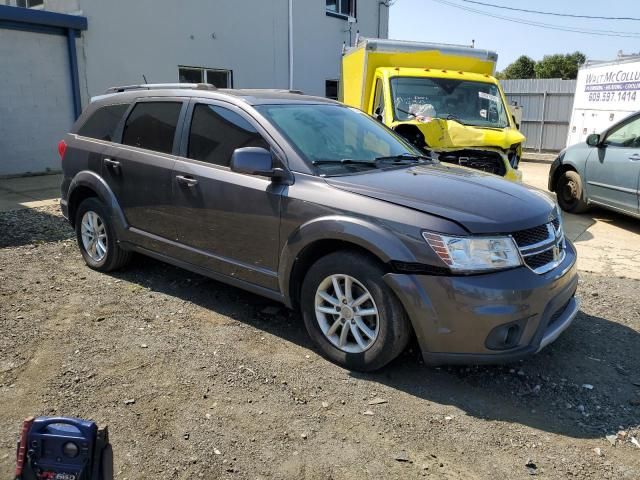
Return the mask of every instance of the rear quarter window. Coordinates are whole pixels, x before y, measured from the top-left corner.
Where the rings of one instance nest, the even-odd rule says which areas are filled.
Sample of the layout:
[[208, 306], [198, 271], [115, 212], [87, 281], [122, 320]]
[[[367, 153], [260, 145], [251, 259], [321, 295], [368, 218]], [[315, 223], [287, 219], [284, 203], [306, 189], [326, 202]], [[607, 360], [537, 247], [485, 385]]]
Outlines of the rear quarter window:
[[107, 141], [112, 141], [115, 130], [122, 117], [130, 104], [117, 104], [115, 105], [110, 105], [98, 108], [84, 123], [78, 130], [77, 134], [81, 136]]

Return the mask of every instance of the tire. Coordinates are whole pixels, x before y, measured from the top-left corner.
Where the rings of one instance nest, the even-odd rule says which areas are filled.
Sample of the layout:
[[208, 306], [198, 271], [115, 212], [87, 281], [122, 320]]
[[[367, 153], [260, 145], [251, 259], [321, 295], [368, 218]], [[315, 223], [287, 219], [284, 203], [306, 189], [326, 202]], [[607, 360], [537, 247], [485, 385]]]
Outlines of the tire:
[[572, 213], [582, 213], [587, 211], [589, 207], [587, 203], [583, 199], [583, 188], [582, 181], [578, 173], [571, 170], [567, 170], [561, 174], [556, 183], [555, 190], [557, 195], [558, 203], [563, 210]]
[[[76, 235], [79, 248], [86, 263], [92, 269], [103, 272], [107, 272], [119, 269], [126, 265], [131, 257], [131, 253], [122, 249], [118, 244], [111, 221], [106, 209], [101, 201], [93, 196], [82, 201], [77, 209], [75, 223]], [[89, 240], [95, 238], [98, 231], [98, 241]], [[88, 233], [83, 239], [83, 232]]]
[[[383, 281], [384, 272], [374, 260], [366, 256], [355, 252], [342, 251], [330, 254], [318, 260], [309, 270], [304, 278], [300, 297], [302, 314], [306, 328], [311, 338], [324, 356], [334, 362], [351, 370], [364, 371], [373, 371], [379, 369], [397, 357], [405, 348], [410, 338], [412, 330], [404, 309], [392, 290]], [[351, 302], [347, 298], [347, 277], [351, 284]], [[376, 316], [369, 313], [359, 317], [353, 313], [377, 311]], [[330, 312], [333, 307], [334, 313], [318, 312], [315, 307], [320, 307]], [[337, 280], [341, 293], [336, 294], [334, 278]], [[356, 300], [361, 300], [365, 294], [370, 296], [358, 306]], [[347, 329], [342, 347], [342, 333]], [[356, 337], [355, 330], [360, 337], [361, 343]], [[361, 330], [361, 324], [368, 328]], [[331, 298], [330, 302], [324, 298]]]

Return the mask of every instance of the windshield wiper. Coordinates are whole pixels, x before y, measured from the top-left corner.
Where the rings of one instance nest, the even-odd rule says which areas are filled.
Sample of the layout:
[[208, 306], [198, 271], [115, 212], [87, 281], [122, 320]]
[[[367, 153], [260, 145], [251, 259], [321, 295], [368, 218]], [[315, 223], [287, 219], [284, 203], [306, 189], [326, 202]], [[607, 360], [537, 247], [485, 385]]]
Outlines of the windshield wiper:
[[395, 108], [396, 110], [401, 112], [405, 114], [413, 116], [415, 118], [417, 118], [416, 114], [412, 113], [413, 112], [408, 111], [396, 106]]
[[446, 116], [446, 120], [450, 120], [454, 121], [459, 124], [465, 126], [473, 126], [471, 125], [463, 122], [454, 114], [449, 114]]
[[334, 159], [316, 160], [312, 161], [312, 165], [331, 164], [355, 164], [376, 165], [376, 160], [356, 159], [345, 158], [343, 159]]
[[374, 162], [390, 161], [397, 164], [404, 163], [421, 163], [425, 161], [433, 161], [433, 159], [426, 155], [415, 154], [407, 153], [397, 155], [376, 157]]

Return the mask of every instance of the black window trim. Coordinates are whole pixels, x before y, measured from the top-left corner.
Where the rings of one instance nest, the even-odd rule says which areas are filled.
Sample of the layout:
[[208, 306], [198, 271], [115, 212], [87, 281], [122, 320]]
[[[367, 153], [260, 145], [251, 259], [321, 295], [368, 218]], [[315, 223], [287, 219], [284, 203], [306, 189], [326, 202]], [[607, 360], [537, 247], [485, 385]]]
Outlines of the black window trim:
[[208, 67], [185, 65], [178, 65], [178, 74], [179, 76], [180, 69], [184, 69], [197, 70], [201, 71], [203, 75], [203, 82], [205, 81], [206, 71], [210, 70], [211, 71], [225, 72], [228, 74], [228, 78], [229, 84], [226, 88], [234, 88], [234, 78], [233, 69], [229, 68], [213, 67]]
[[[248, 112], [233, 103], [217, 99], [194, 97], [189, 100], [188, 105], [184, 112], [184, 116], [179, 146], [176, 154], [181, 162], [193, 163], [220, 170], [230, 171], [230, 166], [221, 165], [190, 158], [188, 156], [189, 135], [195, 106], [200, 104], [218, 106], [229, 110], [239, 115], [246, 121], [255, 128], [258, 132], [269, 145], [272, 153], [280, 162], [282, 167], [289, 170], [288, 161], [284, 151], [276, 141], [260, 123]], [[256, 177], [259, 178], [268, 178], [266, 177]]]
[[[325, 10], [326, 16], [337, 18], [344, 20], [348, 20], [351, 15], [343, 13], [337, 12], [335, 12], [326, 8], [326, 2], [325, 4]], [[353, 15], [352, 17], [357, 19], [357, 0], [352, 0], [353, 2]]]
[[[188, 99], [183, 97], [139, 97], [132, 100], [131, 103], [119, 123], [113, 135], [113, 143], [117, 143], [122, 148], [128, 148], [160, 155], [168, 155], [175, 156], [179, 155], [180, 141], [180, 137], [183, 126], [188, 105]], [[135, 146], [122, 144], [122, 139], [124, 131], [124, 127], [135, 106], [141, 103], [162, 103], [160, 102], [175, 103], [181, 103], [181, 110], [179, 114], [173, 141], [172, 150], [170, 153], [157, 151]]]

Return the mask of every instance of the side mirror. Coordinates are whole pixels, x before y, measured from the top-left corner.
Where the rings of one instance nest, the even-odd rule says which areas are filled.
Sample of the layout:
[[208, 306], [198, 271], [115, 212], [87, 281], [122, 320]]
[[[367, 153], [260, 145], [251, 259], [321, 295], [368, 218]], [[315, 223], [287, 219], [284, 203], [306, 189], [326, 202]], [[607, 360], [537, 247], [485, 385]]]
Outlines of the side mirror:
[[236, 149], [232, 155], [230, 165], [231, 170], [238, 173], [263, 176], [273, 178], [278, 178], [286, 176], [284, 169], [273, 167], [273, 161], [271, 152], [261, 147], [245, 147]]
[[520, 130], [520, 125], [517, 121], [515, 115], [512, 115], [512, 118], [514, 125], [515, 123], [516, 129]]
[[601, 139], [599, 134], [591, 134], [587, 137], [586, 141], [587, 145], [594, 147], [596, 147], [600, 145], [600, 143]]

